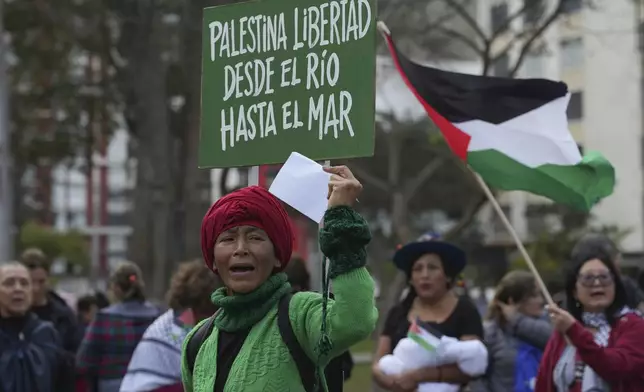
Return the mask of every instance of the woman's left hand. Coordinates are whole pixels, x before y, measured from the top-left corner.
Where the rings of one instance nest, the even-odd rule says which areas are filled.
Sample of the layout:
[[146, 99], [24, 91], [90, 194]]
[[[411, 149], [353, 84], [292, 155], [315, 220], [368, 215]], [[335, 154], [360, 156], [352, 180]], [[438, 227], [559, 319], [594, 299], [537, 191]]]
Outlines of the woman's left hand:
[[546, 308], [548, 312], [551, 321], [553, 325], [556, 329], [562, 333], [565, 333], [576, 321], [572, 315], [568, 312], [562, 309], [555, 305], [548, 305]]
[[415, 372], [407, 372], [395, 377], [393, 381], [393, 391], [398, 392], [414, 392], [418, 387], [418, 383], [415, 376]]

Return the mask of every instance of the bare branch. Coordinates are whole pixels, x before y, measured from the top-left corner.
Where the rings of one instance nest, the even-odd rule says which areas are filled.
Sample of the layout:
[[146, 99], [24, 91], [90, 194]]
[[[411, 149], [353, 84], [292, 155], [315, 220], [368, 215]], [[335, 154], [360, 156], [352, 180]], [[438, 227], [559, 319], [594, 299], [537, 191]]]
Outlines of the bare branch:
[[387, 182], [370, 173], [362, 168], [358, 166], [353, 162], [350, 167], [356, 176], [363, 181], [385, 192], [390, 192], [390, 188]]
[[486, 197], [481, 190], [472, 200], [469, 204], [459, 221], [443, 236], [447, 239], [452, 239], [457, 236], [473, 222], [476, 218], [478, 213], [481, 209], [488, 201]]
[[475, 193], [465, 209], [464, 213], [459, 220], [444, 236], [448, 239], [452, 239], [458, 236], [461, 232], [469, 227], [476, 218], [481, 208], [487, 204], [488, 200], [471, 170], [459, 159], [452, 155], [452, 158], [457, 166], [459, 168], [463, 171], [464, 179], [474, 186]]
[[489, 39], [485, 33], [477, 22], [463, 6], [462, 4], [455, 0], [445, 0], [448, 6], [452, 8], [466, 22], [474, 31], [480, 39], [484, 42], [489, 42]]
[[473, 50], [479, 55], [484, 55], [484, 49], [480, 48], [478, 44], [473, 40], [466, 35], [456, 30], [452, 29], [442, 26], [434, 26], [433, 29], [437, 30], [446, 36], [450, 38], [456, 39], [460, 41], [469, 47]]
[[519, 18], [530, 8], [537, 5], [539, 3], [532, 1], [524, 1], [524, 6], [513, 14], [508, 16], [501, 26], [494, 31], [490, 37], [490, 41], [494, 41], [505, 32], [509, 29], [513, 21], [517, 20]]
[[[381, 16], [382, 19], [387, 19], [389, 26], [404, 26], [409, 27], [409, 32], [411, 36], [426, 35], [428, 31], [431, 32], [435, 28], [443, 25], [458, 15], [454, 12], [446, 12], [434, 21], [422, 26], [408, 25], [409, 14], [417, 12], [411, 5], [409, 1], [402, 1], [398, 4], [395, 0], [391, 0], [387, 7], [388, 12], [386, 16]], [[385, 45], [385, 41], [383, 39], [379, 45], [378, 50]], [[397, 4], [396, 9], [388, 7], [393, 4]], [[394, 22], [394, 18], [399, 19]], [[431, 2], [436, 0], [429, 0]], [[428, 18], [432, 16], [429, 14]], [[426, 6], [429, 4], [423, 4]]]
[[456, 16], [457, 16], [457, 13], [453, 12], [445, 12], [442, 16], [434, 21], [427, 25], [426, 30], [431, 31], [431, 29], [435, 27], [445, 25], [443, 24], [451, 20]]
[[530, 37], [526, 40], [521, 49], [518, 57], [515, 64], [510, 71], [510, 76], [516, 75], [526, 57], [529, 53], [533, 43], [557, 20], [564, 10], [563, 4], [566, 0], [558, 0], [557, 6], [549, 17], [545, 19], [543, 23], [537, 28], [533, 32]]
[[380, 19], [383, 20], [387, 19], [399, 9], [403, 2], [403, 0], [390, 0], [390, 1], [387, 5], [379, 14]]
[[432, 177], [443, 164], [447, 160], [443, 157], [437, 157], [427, 163], [414, 179], [409, 182], [403, 191], [404, 202], [408, 203], [418, 191], [421, 186]]
[[487, 42], [485, 46], [484, 52], [482, 55], [483, 62], [482, 73], [483, 76], [487, 76], [490, 70], [492, 63], [490, 54], [491, 52], [491, 43]]
[[504, 48], [499, 51], [493, 56], [491, 57], [490, 62], [493, 64], [501, 58], [509, 54], [513, 47], [524, 39], [528, 32], [522, 31], [523, 32], [516, 33], [508, 42], [504, 47]]

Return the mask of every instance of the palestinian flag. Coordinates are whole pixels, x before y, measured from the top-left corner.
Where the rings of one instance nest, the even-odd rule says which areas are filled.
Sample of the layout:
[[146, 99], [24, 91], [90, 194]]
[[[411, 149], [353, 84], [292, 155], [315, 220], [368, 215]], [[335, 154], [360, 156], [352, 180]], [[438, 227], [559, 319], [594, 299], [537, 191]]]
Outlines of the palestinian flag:
[[612, 165], [599, 153], [593, 151], [582, 157], [576, 143], [568, 130], [566, 112], [570, 95], [564, 83], [541, 79], [515, 79], [461, 74], [419, 65], [409, 60], [397, 50], [388, 32], [383, 32], [396, 66], [407, 85], [424, 107], [429, 116], [440, 130], [451, 150], [464, 161], [492, 187], [504, 190], [521, 190], [544, 196], [554, 201], [587, 211], [596, 203], [613, 192], [615, 175]]
[[431, 333], [427, 330], [420, 326], [421, 321], [417, 319], [412, 322], [408, 331], [408, 338], [412, 340], [426, 350], [430, 352], [435, 352], [440, 343], [440, 338]]

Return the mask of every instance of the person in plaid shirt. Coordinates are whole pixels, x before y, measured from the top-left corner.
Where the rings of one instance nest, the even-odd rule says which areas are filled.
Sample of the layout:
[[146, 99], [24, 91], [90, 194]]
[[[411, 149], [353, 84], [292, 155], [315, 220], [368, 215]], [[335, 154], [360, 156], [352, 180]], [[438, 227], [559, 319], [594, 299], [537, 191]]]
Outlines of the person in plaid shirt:
[[145, 331], [160, 314], [160, 309], [146, 301], [143, 282], [140, 270], [135, 264], [127, 262], [118, 266], [110, 278], [110, 288], [116, 303], [98, 312], [95, 318], [88, 327], [83, 340], [77, 354], [76, 362], [77, 370], [86, 376], [93, 391], [100, 392], [118, 392], [132, 354]]

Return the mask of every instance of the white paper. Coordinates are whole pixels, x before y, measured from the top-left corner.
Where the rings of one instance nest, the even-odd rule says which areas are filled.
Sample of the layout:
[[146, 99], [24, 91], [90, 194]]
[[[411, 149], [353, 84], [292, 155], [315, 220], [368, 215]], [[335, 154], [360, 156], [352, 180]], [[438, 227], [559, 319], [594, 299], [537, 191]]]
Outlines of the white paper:
[[294, 151], [284, 164], [272, 183], [269, 191], [284, 202], [311, 219], [317, 223], [321, 223], [328, 204], [328, 185], [331, 175], [323, 170], [323, 166], [316, 162]]

